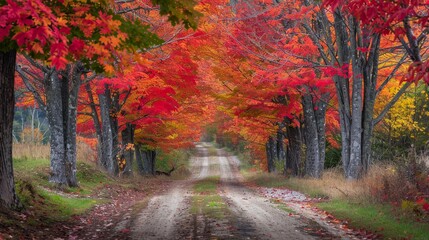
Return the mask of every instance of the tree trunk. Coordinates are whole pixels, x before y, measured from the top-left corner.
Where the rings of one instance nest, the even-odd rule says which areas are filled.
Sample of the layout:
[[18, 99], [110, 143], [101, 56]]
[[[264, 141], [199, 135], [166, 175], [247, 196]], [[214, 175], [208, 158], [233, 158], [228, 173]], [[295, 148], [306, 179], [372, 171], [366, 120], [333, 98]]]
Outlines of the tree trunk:
[[16, 194], [15, 189], [12, 156], [12, 140], [13, 142], [12, 133], [13, 129], [14, 107], [15, 103], [14, 94], [14, 82], [16, 58], [16, 50], [12, 50], [7, 52], [0, 52], [0, 206], [13, 209], [19, 207], [19, 201]]
[[140, 175], [155, 175], [155, 167], [156, 151], [154, 150], [145, 149], [145, 146], [144, 146], [140, 144], [136, 144], [135, 151], [136, 149], [136, 160]]
[[100, 161], [103, 167], [107, 170], [110, 175], [116, 175], [116, 171], [117, 167], [116, 161], [114, 161], [113, 150], [113, 139], [110, 118], [110, 108], [109, 104], [110, 92], [107, 85], [104, 93], [99, 95], [100, 112], [101, 122], [101, 132], [103, 141], [101, 143], [101, 147], [103, 155], [103, 159]]
[[65, 136], [64, 125], [62, 91], [62, 83], [58, 76], [57, 71], [53, 70], [45, 79], [46, 102], [48, 119], [50, 130], [51, 135], [50, 142], [51, 174], [50, 181], [56, 184], [60, 187], [67, 186], [68, 184], [66, 173], [65, 148]]
[[105, 164], [102, 162], [104, 158], [103, 159], [102, 142], [103, 142], [101, 126], [100, 119], [97, 110], [92, 92], [89, 83], [85, 85], [85, 89], [89, 99], [89, 103], [91, 110], [91, 116], [93, 120], [95, 129], [96, 131], [98, 145], [97, 143], [97, 161], [98, 165], [105, 167]]
[[129, 145], [134, 143], [134, 135], [135, 125], [131, 124], [132, 123], [127, 123], [125, 128], [122, 132], [122, 143], [124, 148], [126, 148], [124, 151], [125, 162], [125, 166], [123, 171], [123, 175], [126, 176], [131, 176], [133, 175], [132, 171], [133, 165], [134, 151], [130, 147]]
[[301, 134], [299, 128], [291, 125], [290, 120], [286, 118], [285, 120], [286, 130], [286, 137], [288, 141], [287, 147], [286, 150], [286, 165], [285, 174], [291, 174], [294, 176], [298, 176], [299, 174], [299, 169], [301, 158]]
[[325, 166], [326, 150], [326, 120], [327, 102], [329, 101], [330, 95], [329, 93], [322, 95], [320, 100], [316, 103], [315, 115], [317, 123], [318, 140], [319, 140], [318, 144], [320, 157], [319, 155], [319, 165], [318, 167], [322, 174], [323, 174], [324, 164]]
[[275, 172], [275, 163], [274, 165], [275, 157], [275, 148], [276, 146], [274, 138], [271, 135], [266, 143], [266, 148], [267, 166], [267, 171], [271, 173], [271, 172]]
[[154, 150], [144, 150], [142, 151], [143, 169], [143, 174], [146, 175], [155, 175], [155, 167], [156, 151]]
[[143, 159], [143, 155], [142, 146], [141, 144], [136, 144], [135, 146], [136, 156], [136, 160], [138, 168], [139, 173], [140, 175], [144, 175]]
[[317, 178], [321, 177], [320, 161], [319, 142], [319, 137], [316, 118], [314, 110], [313, 101], [311, 96], [309, 93], [308, 89], [306, 89], [307, 93], [303, 95], [302, 100], [303, 109], [304, 115], [304, 136], [306, 147], [306, 151], [305, 174], [311, 177]]
[[277, 157], [276, 155], [277, 161], [279, 161], [283, 166], [283, 170], [285, 169], [286, 163], [286, 156], [284, 140], [284, 125], [285, 124], [281, 123], [279, 124], [279, 128], [277, 132], [276, 145], [276, 149]]
[[346, 173], [346, 178], [351, 179], [357, 179], [361, 176], [362, 172], [362, 135], [363, 131], [362, 126], [363, 112], [363, 101], [362, 94], [363, 80], [362, 63], [359, 57], [358, 48], [358, 40], [359, 36], [358, 24], [353, 17], [350, 21], [351, 31], [350, 35], [351, 43], [351, 59], [353, 72], [352, 81], [353, 81], [352, 88], [352, 95], [351, 108], [352, 112], [350, 134], [350, 160], [348, 170]]
[[[77, 104], [78, 96], [81, 82], [80, 78], [81, 72], [81, 64], [78, 63], [73, 65], [68, 65], [65, 73], [61, 74], [54, 70], [50, 73], [46, 73], [45, 81], [46, 101], [46, 108], [48, 112], [48, 119], [51, 135], [50, 149], [51, 147], [51, 176], [50, 181], [57, 184], [60, 187], [67, 186], [71, 187], [78, 186], [76, 174], [76, 159], [77, 155], [76, 150], [76, 132]], [[58, 77], [62, 75], [62, 80]]]
[[120, 159], [118, 155], [120, 151], [119, 140], [119, 130], [118, 121], [117, 114], [118, 116], [120, 106], [119, 105], [119, 93], [115, 91], [109, 95], [111, 95], [112, 96], [108, 96], [109, 106], [110, 107], [109, 111], [110, 121], [112, 136], [112, 151], [114, 171], [114, 175], [118, 175], [119, 171], [119, 167], [117, 163], [117, 159]]
[[36, 107], [35, 104], [31, 110], [31, 144], [36, 144], [35, 137], [35, 124], [34, 120], [35, 120]]
[[65, 135], [66, 139], [65, 144], [66, 142], [66, 169], [68, 185], [71, 186], [78, 186], [78, 183], [76, 175], [77, 169], [76, 170], [77, 152], [76, 136], [77, 124], [77, 110], [79, 90], [81, 85], [81, 80], [82, 64], [78, 63], [70, 66], [70, 70], [69, 74], [68, 81], [71, 81], [70, 85], [70, 89], [67, 93], [67, 107], [67, 115], [64, 116], [65, 120], [64, 128], [66, 133]]

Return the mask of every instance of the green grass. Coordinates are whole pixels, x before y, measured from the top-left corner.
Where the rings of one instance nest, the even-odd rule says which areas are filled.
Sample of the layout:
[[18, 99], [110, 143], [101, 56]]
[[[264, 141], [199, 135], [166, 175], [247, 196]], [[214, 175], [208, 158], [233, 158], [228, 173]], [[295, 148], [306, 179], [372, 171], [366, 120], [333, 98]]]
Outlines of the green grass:
[[90, 164], [83, 162], [77, 162], [77, 178], [79, 183], [79, 187], [75, 188], [70, 188], [69, 191], [88, 195], [100, 188], [103, 184], [109, 183], [107, 184], [112, 183], [112, 179], [110, 178], [104, 173], [96, 169], [96, 167]]
[[192, 199], [191, 213], [196, 214], [202, 214], [212, 218], [219, 219], [223, 219], [227, 213], [227, 209], [226, 205], [221, 196], [217, 195], [217, 187], [220, 178], [217, 176], [213, 177], [210, 177], [199, 181], [195, 184], [193, 189], [195, 194]]
[[77, 197], [76, 196], [60, 195], [54, 192], [48, 191], [39, 187], [36, 187], [31, 183], [27, 181], [18, 180], [16, 185], [18, 196], [24, 207], [32, 211], [32, 214], [29, 220], [29, 224], [37, 225], [37, 221], [41, 220], [44, 222], [49, 222], [64, 221], [75, 215], [81, 214], [93, 207], [95, 204], [103, 202], [103, 200]]
[[363, 228], [382, 234], [386, 239], [404, 239], [408, 238], [415, 239], [428, 239], [429, 235], [429, 225], [427, 224], [415, 222], [404, 217], [399, 219], [394, 215], [391, 207], [371, 204], [361, 204], [349, 203], [343, 200], [332, 200], [334, 201], [325, 202], [317, 204], [318, 207], [329, 212], [339, 219], [344, 219], [348, 220], [351, 226], [358, 229]]
[[282, 210], [288, 213], [296, 213], [294, 210], [287, 206], [283, 204], [278, 204], [277, 207], [278, 208], [281, 210]]
[[61, 221], [66, 220], [75, 215], [81, 214], [87, 211], [91, 208], [98, 203], [102, 202], [104, 201], [87, 198], [81, 198], [67, 197], [48, 192], [42, 190], [38, 192], [45, 200], [44, 208], [49, 211], [51, 211], [51, 213], [47, 215], [51, 220], [57, 221]]
[[[32, 211], [34, 217], [27, 222], [35, 224], [42, 219], [47, 222], [64, 221], [68, 219], [72, 216], [84, 213], [98, 203], [105, 202], [105, 200], [94, 200], [87, 196], [97, 191], [105, 183], [112, 183], [112, 180], [104, 173], [98, 170], [94, 164], [78, 161], [77, 166], [77, 176], [79, 183], [79, 187], [63, 189], [65, 194], [58, 194], [50, 190], [56, 190], [55, 186], [49, 182], [49, 169], [50, 163], [48, 159], [33, 159], [24, 157], [13, 160], [17, 194], [24, 207]], [[74, 193], [72, 195], [67, 193]]]
[[[387, 239], [428, 239], [429, 233], [429, 224], [420, 223], [415, 221], [399, 210], [395, 211], [390, 205], [375, 204], [369, 201], [362, 201], [353, 197], [349, 197], [342, 195], [339, 197], [332, 197], [327, 201], [317, 204], [318, 207], [331, 213], [336, 218], [349, 221], [351, 227], [357, 229], [366, 229], [382, 235]], [[326, 186], [324, 189], [320, 188], [320, 183], [315, 180], [305, 180], [298, 178], [287, 178], [277, 174], [270, 174], [259, 172], [242, 171], [245, 178], [250, 182], [262, 187], [268, 187], [279, 188], [284, 187], [307, 194], [312, 197], [320, 197], [324, 198], [328, 196], [326, 192]], [[289, 209], [282, 209], [289, 212]]]
[[[38, 185], [50, 188], [54, 187], [49, 181], [49, 172], [50, 163], [48, 159], [40, 159], [22, 158], [13, 160], [14, 167], [14, 171], [17, 179], [33, 183], [34, 185]], [[89, 195], [96, 190], [105, 183], [111, 183], [112, 179], [110, 178], [104, 173], [97, 169], [96, 165], [91, 163], [81, 161], [77, 161], [77, 178], [79, 183], [79, 187], [76, 187], [65, 189], [66, 192], [70, 192], [77, 193], [85, 195]]]
[[195, 184], [193, 189], [195, 193], [199, 194], [203, 194], [210, 195], [216, 194], [217, 186], [218, 182], [219, 184], [220, 177], [218, 176], [213, 176], [199, 181]]
[[216, 147], [212, 145], [212, 147], [211, 145], [208, 149], [208, 155], [211, 156], [217, 156], [217, 149]]
[[50, 164], [49, 159], [39, 159], [21, 158], [17, 158], [19, 159], [14, 159], [13, 162], [14, 171], [18, 173], [32, 173], [35, 171], [39, 171], [46, 168], [49, 168]]

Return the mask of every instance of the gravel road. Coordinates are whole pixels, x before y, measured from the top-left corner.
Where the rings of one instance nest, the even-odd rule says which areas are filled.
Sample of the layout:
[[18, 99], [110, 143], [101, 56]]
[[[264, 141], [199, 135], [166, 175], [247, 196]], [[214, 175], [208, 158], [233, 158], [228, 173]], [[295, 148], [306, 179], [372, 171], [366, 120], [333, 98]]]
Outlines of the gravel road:
[[[132, 233], [132, 239], [323, 239], [340, 239], [331, 230], [328, 234], [319, 235], [306, 231], [310, 223], [314, 229], [314, 224], [321, 228], [315, 221], [306, 221], [305, 217], [297, 217], [279, 208], [279, 205], [274, 203], [242, 184], [242, 180], [238, 170], [239, 162], [235, 156], [230, 156], [218, 148], [213, 155], [213, 147], [206, 143], [197, 144], [197, 154], [191, 160], [192, 177], [187, 180], [178, 181], [170, 188], [150, 200], [147, 207], [141, 212], [133, 222]], [[227, 207], [228, 214], [222, 219], [214, 219], [191, 211], [192, 195], [192, 186], [198, 181], [211, 176], [220, 176], [220, 182], [218, 186], [218, 192]]]

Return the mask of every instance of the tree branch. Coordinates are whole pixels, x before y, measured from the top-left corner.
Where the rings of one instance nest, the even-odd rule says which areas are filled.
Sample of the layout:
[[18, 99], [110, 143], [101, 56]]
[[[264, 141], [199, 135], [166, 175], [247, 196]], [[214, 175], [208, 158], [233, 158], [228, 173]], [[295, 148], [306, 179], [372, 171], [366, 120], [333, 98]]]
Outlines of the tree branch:
[[413, 82], [406, 82], [402, 87], [396, 94], [392, 99], [385, 107], [382, 111], [377, 118], [374, 119], [372, 124], [374, 126], [380, 122], [384, 117], [387, 113], [394, 105], [399, 99], [401, 96], [412, 83]]

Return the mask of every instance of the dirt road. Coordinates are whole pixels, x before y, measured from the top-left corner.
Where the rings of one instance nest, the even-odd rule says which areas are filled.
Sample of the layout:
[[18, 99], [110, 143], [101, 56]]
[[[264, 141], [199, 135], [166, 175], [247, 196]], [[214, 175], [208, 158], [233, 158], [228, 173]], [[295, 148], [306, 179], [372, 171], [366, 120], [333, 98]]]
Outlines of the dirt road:
[[[238, 170], [238, 160], [233, 156], [229, 156], [219, 149], [214, 152], [211, 145], [204, 143], [197, 145], [197, 155], [191, 159], [191, 166], [194, 175], [188, 180], [178, 181], [167, 191], [151, 199], [146, 207], [133, 222], [132, 233], [132, 239], [313, 239], [320, 238], [327, 239], [344, 238], [342, 234], [326, 226], [322, 227], [317, 223], [302, 216], [293, 216], [288, 212], [279, 208], [279, 204], [274, 204], [268, 199], [261, 196], [242, 184], [241, 177]], [[213, 218], [204, 213], [193, 210], [193, 187], [196, 182], [215, 176], [220, 176], [217, 188], [225, 207], [223, 218]], [[305, 229], [317, 229], [318, 233], [323, 232], [323, 234], [316, 234]]]

